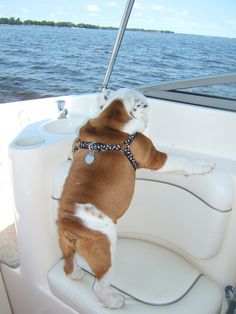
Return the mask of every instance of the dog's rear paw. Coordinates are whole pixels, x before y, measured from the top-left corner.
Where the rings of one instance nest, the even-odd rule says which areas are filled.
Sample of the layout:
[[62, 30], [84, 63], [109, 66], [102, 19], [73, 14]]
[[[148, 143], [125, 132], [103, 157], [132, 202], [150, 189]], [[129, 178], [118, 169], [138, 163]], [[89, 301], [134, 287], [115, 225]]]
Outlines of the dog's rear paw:
[[105, 307], [106, 305], [107, 307], [112, 309], [119, 308], [123, 307], [125, 305], [124, 298], [122, 295], [118, 294], [112, 293], [106, 301]]
[[84, 272], [81, 268], [80, 266], [76, 265], [73, 270], [72, 273], [68, 274], [68, 277], [73, 280], [80, 280], [84, 277], [85, 273]]
[[192, 172], [189, 174], [206, 174], [211, 172], [215, 167], [215, 163], [202, 160], [197, 160], [193, 162], [192, 168]]
[[104, 279], [99, 279], [101, 280], [96, 280], [94, 286], [93, 285], [93, 290], [101, 304], [106, 307], [112, 309], [119, 308], [123, 307], [125, 303], [124, 301], [124, 297], [120, 294], [114, 293], [109, 284], [106, 283], [108, 282], [104, 282]]

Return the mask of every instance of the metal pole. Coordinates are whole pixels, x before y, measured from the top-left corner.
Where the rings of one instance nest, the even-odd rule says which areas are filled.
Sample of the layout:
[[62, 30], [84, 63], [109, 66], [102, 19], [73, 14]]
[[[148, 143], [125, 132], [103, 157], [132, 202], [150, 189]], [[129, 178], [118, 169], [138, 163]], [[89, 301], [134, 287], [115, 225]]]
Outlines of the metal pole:
[[101, 90], [106, 89], [108, 85], [109, 80], [114, 66], [117, 56], [123, 37], [132, 9], [133, 5], [135, 0], [128, 0], [126, 6], [121, 22], [118, 33], [116, 39], [113, 49], [108, 66], [106, 71]]

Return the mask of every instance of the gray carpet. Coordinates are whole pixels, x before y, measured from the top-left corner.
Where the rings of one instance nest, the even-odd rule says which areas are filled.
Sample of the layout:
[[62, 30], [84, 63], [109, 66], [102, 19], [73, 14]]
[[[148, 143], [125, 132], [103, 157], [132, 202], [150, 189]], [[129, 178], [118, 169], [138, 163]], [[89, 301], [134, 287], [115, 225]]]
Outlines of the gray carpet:
[[16, 237], [16, 233], [14, 224], [12, 224], [7, 227], [1, 231], [0, 232], [0, 263], [3, 263], [9, 266], [14, 268], [18, 267], [20, 263], [18, 255]]

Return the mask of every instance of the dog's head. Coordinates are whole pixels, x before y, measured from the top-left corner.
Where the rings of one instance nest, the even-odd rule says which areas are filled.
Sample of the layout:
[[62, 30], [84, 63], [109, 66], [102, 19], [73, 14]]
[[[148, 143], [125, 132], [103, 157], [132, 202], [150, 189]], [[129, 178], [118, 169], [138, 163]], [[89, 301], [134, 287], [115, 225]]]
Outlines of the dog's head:
[[129, 119], [125, 124], [122, 131], [131, 134], [135, 132], [143, 132], [147, 126], [148, 122], [148, 116], [149, 106], [146, 97], [138, 91], [130, 89], [123, 88], [111, 93], [110, 93], [104, 107], [106, 108], [111, 105], [118, 100], [122, 102], [124, 109], [128, 115]]

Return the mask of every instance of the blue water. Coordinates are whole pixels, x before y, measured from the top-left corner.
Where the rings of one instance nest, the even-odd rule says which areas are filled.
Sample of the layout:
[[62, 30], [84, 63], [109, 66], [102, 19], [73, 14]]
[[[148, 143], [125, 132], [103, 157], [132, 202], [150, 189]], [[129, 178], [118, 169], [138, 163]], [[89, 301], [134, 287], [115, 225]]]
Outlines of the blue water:
[[[112, 30], [107, 30], [28, 26], [16, 26], [0, 25], [0, 103], [21, 100], [62, 95], [67, 95], [94, 92], [101, 86], [116, 35], [118, 31]], [[190, 35], [157, 33], [136, 31], [127, 31], [110, 81], [109, 88], [134, 87], [197, 77], [224, 74], [236, 72], [236, 39]], [[236, 98], [236, 85], [231, 84], [226, 90], [227, 96]]]

